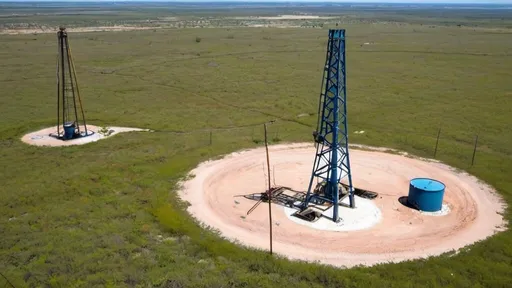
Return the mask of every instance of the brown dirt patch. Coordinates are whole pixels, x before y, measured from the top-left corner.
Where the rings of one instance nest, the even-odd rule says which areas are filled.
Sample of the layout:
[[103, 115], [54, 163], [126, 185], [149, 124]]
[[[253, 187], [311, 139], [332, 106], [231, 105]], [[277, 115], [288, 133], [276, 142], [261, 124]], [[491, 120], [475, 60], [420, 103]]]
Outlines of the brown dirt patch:
[[[351, 147], [350, 153], [354, 185], [359, 188], [377, 192], [379, 196], [374, 201], [382, 213], [382, 220], [370, 228], [351, 232], [319, 231], [291, 221], [285, 214], [282, 206], [273, 203], [274, 251], [293, 259], [300, 259], [338, 266], [370, 265], [386, 262], [395, 262], [437, 255], [454, 250], [484, 239], [505, 228], [506, 222], [500, 214], [506, 206], [492, 188], [470, 175], [458, 171], [444, 164], [378, 151], [358, 150]], [[245, 215], [256, 201], [234, 196], [243, 194], [260, 193], [266, 190], [265, 177], [265, 148], [251, 150], [234, 153], [222, 159], [203, 163], [190, 173], [196, 176], [184, 183], [179, 195], [192, 205], [187, 210], [202, 223], [219, 230], [224, 237], [242, 244], [262, 249], [268, 249], [269, 234], [267, 205], [260, 205], [251, 215]], [[271, 164], [276, 184], [302, 191], [306, 190], [310, 175], [315, 151], [312, 144], [295, 144], [270, 146]], [[425, 215], [402, 205], [397, 199], [408, 194], [409, 180], [418, 177], [429, 177], [443, 182], [446, 186], [444, 203], [450, 207], [450, 212], [443, 216]], [[347, 208], [340, 208], [340, 217], [351, 211]]]

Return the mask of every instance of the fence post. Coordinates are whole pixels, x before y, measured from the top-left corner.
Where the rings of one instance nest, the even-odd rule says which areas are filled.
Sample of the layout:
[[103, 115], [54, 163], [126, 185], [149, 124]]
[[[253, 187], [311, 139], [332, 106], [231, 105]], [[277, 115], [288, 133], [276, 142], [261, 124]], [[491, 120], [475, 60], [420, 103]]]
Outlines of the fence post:
[[272, 240], [273, 240], [272, 233], [272, 215], [271, 211], [272, 193], [273, 192], [271, 187], [270, 164], [268, 148], [267, 131], [267, 123], [265, 123], [264, 126], [264, 136], [266, 152], [267, 167], [268, 171], [267, 170], [268, 178], [268, 184], [269, 188], [268, 189], [269, 219], [270, 240], [270, 255], [274, 254], [273, 253]]
[[478, 139], [478, 135], [476, 135], [475, 139], [474, 150], [473, 152], [471, 166], [475, 165], [474, 164], [475, 156], [477, 147]]
[[435, 160], [436, 156], [438, 145], [440, 135], [441, 129], [440, 127], [438, 131], [437, 138], [435, 148], [434, 154], [434, 158]]

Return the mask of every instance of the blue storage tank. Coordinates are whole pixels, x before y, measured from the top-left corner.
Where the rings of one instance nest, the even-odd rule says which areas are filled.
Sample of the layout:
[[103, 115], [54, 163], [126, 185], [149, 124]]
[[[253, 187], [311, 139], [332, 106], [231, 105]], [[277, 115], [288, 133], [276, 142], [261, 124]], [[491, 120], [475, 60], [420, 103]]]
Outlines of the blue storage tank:
[[410, 181], [408, 200], [407, 200], [410, 205], [422, 211], [434, 212], [442, 210], [442, 205], [445, 188], [445, 185], [441, 182], [433, 179], [425, 178], [415, 178]]
[[75, 131], [75, 123], [73, 122], [67, 122], [63, 125], [64, 131], [64, 139], [71, 139], [74, 137]]

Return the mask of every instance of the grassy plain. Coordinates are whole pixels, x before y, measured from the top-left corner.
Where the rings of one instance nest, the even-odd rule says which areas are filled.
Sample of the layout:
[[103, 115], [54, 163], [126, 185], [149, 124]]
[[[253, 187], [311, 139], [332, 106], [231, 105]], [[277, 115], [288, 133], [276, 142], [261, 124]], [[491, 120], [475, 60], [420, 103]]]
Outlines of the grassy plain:
[[[213, 232], [200, 228], [186, 213], [175, 195], [178, 180], [201, 161], [239, 149], [261, 145], [262, 122], [278, 119], [270, 131], [273, 141], [309, 141], [315, 121], [327, 33], [325, 29], [228, 28], [203, 29], [161, 29], [145, 31], [78, 33], [69, 35], [88, 121], [92, 124], [149, 128], [158, 131], [153, 133], [128, 133], [85, 146], [61, 148], [38, 148], [23, 144], [19, 139], [24, 133], [55, 124], [55, 84], [56, 34], [0, 35], [0, 271], [18, 287], [481, 287], [506, 287], [512, 280], [512, 232], [506, 231], [459, 253], [418, 261], [344, 270], [268, 257], [266, 253], [242, 248], [221, 239]], [[437, 158], [474, 174], [496, 187], [508, 203], [512, 202], [512, 113], [511, 30], [477, 30], [461, 27], [382, 23], [375, 24], [344, 24], [348, 39], [347, 59], [350, 131], [365, 130], [365, 134], [351, 134], [351, 142], [399, 148], [422, 156], [432, 156], [438, 127], [443, 128]], [[470, 168], [473, 137], [478, 134], [480, 143], [475, 165]], [[209, 145], [209, 130], [214, 137]]]

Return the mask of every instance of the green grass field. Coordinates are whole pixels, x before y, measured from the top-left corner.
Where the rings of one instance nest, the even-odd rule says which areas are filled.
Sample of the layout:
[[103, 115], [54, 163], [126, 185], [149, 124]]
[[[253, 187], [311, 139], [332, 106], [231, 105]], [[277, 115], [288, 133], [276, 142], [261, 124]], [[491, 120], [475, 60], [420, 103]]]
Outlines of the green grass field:
[[[240, 149], [261, 145], [263, 122], [278, 119], [270, 129], [272, 142], [310, 141], [314, 126], [327, 38], [327, 29], [207, 28], [201, 29], [162, 29], [143, 31], [78, 33], [69, 35], [87, 119], [90, 124], [150, 128], [154, 133], [128, 133], [83, 146], [60, 148], [40, 148], [26, 145], [19, 140], [22, 134], [55, 124], [56, 111], [55, 70], [57, 46], [55, 34], [0, 36], [0, 271], [17, 287], [441, 287], [507, 287], [512, 280], [512, 232], [506, 231], [462, 251], [456, 256], [447, 255], [419, 261], [342, 270], [270, 257], [264, 252], [245, 249], [221, 239], [216, 233], [200, 228], [186, 212], [176, 196], [177, 182], [201, 161]], [[347, 32], [348, 103], [350, 131], [365, 130], [364, 134], [351, 134], [350, 142], [398, 148], [422, 156], [432, 157], [437, 129], [442, 128], [437, 158], [475, 175], [494, 186], [510, 204], [512, 200], [512, 72], [511, 31], [476, 30], [455, 26], [399, 25], [391, 24], [343, 24]], [[474, 167], [470, 167], [474, 136], [479, 135], [479, 144]], [[512, 219], [508, 209], [505, 218]]]

